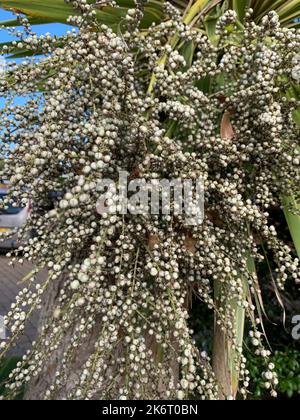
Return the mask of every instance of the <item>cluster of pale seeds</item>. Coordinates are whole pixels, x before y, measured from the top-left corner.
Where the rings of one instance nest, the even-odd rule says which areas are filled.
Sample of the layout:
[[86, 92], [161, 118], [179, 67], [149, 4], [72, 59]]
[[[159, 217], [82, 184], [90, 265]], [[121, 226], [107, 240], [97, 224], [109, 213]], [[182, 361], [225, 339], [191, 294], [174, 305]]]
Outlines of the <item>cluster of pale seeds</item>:
[[[179, 13], [168, 4], [169, 19], [141, 33], [139, 27], [144, 8], [138, 4], [121, 23], [119, 34], [97, 23], [93, 7], [82, 0], [72, 2], [82, 13], [71, 19], [80, 29], [67, 34], [59, 42], [50, 36], [37, 37], [26, 23], [17, 46], [44, 57], [19, 64], [9, 63], [6, 77], [0, 80], [0, 95], [6, 99], [6, 105], [1, 111], [1, 155], [7, 158], [2, 175], [11, 181], [11, 198], [17, 203], [33, 200], [34, 213], [20, 235], [33, 228], [36, 235], [12, 257], [12, 262], [31, 260], [37, 268], [27, 278], [27, 287], [21, 291], [4, 321], [11, 337], [0, 344], [2, 358], [21, 334], [31, 314], [55, 288], [57, 294], [56, 307], [44, 323], [37, 340], [11, 375], [6, 387], [10, 399], [25, 385], [40, 377], [47, 381], [47, 391], [40, 398], [99, 399], [219, 398], [219, 391], [209, 359], [196, 347], [189, 324], [189, 303], [192, 295], [198, 296], [199, 302], [218, 312], [218, 323], [235, 345], [234, 314], [228, 302], [235, 300], [245, 309], [251, 329], [250, 336], [256, 354], [266, 359], [266, 371], [262, 373], [273, 395], [277, 378], [264, 345], [263, 330], [254, 304], [260, 291], [256, 274], [247, 269], [247, 259], [251, 256], [259, 264], [264, 258], [261, 248], [262, 243], [273, 256], [277, 286], [282, 289], [288, 278], [299, 280], [300, 267], [290, 248], [279, 239], [268, 212], [280, 204], [282, 194], [300, 192], [299, 159], [299, 132], [291, 115], [299, 104], [288, 97], [288, 90], [295, 81], [300, 35], [297, 30], [280, 28], [276, 14], [270, 13], [259, 26], [253, 23], [249, 11], [237, 44], [227, 27], [235, 24], [236, 16], [233, 12], [226, 13], [217, 24], [218, 41], [213, 42], [198, 29], [185, 26]], [[97, 183], [106, 177], [118, 181], [119, 170], [126, 170], [133, 178], [203, 179], [205, 190], [205, 218], [203, 224], [188, 227], [181, 215], [142, 215], [98, 214], [97, 209]], [[237, 347], [236, 367], [240, 369], [241, 393], [246, 396], [250, 379], [242, 349]], [[191, 62], [168, 42], [177, 34], [182, 45], [192, 44], [195, 52]], [[51, 191], [62, 193], [54, 210], [45, 210]], [[215, 281], [221, 285], [222, 297], [216, 310], [213, 289]], [[49, 271], [46, 283], [37, 284], [36, 275], [43, 267]], [[14, 97], [28, 95], [24, 105], [15, 104]], [[56, 359], [56, 371], [49, 375], [45, 369]], [[231, 136], [222, 135], [222, 125], [235, 131]], [[9, 53], [14, 46], [2, 47], [2, 53]], [[166, 54], [166, 65], [158, 64]], [[154, 81], [150, 90], [150, 75]], [[248, 296], [243, 293], [247, 284]]]

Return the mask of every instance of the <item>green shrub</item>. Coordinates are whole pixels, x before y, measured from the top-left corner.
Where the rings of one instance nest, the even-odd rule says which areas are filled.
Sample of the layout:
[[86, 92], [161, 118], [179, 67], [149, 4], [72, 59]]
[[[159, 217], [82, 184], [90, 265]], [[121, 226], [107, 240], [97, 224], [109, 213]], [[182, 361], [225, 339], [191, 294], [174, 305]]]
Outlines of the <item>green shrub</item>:
[[[5, 389], [5, 382], [8, 378], [13, 369], [15, 369], [17, 363], [22, 359], [18, 357], [10, 357], [12, 358], [7, 358], [3, 360], [0, 364], [0, 396], [4, 395]], [[16, 399], [18, 400], [22, 399], [23, 393], [23, 391], [17, 395]]]
[[[275, 364], [279, 380], [278, 389], [279, 396], [282, 398], [295, 398], [300, 396], [300, 354], [299, 350], [293, 349], [286, 347], [284, 350], [275, 352], [273, 359], [273, 363]], [[264, 385], [264, 381], [261, 375], [262, 368], [259, 364], [259, 360], [250, 353], [247, 356], [248, 366], [251, 376], [253, 379], [253, 388], [252, 386], [253, 397], [262, 399], [267, 398], [267, 391]]]

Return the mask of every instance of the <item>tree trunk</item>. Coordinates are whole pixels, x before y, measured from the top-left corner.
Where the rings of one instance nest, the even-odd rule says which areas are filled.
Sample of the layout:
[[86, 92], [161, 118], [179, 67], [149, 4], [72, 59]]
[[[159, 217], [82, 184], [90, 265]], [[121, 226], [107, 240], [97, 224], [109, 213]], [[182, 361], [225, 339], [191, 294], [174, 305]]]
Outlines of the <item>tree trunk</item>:
[[224, 400], [233, 395], [231, 374], [230, 369], [229, 363], [230, 355], [230, 348], [227, 337], [218, 324], [217, 323], [219, 317], [215, 316], [214, 340], [213, 347], [214, 345], [213, 356], [213, 369], [218, 383], [220, 388], [219, 393], [219, 399]]
[[[63, 343], [53, 356], [49, 362], [44, 368], [41, 374], [40, 374], [33, 380], [29, 384], [26, 390], [24, 400], [39, 400], [44, 399], [46, 392], [54, 381], [56, 371], [61, 364], [62, 356], [64, 352], [70, 344], [70, 342], [72, 335], [72, 330], [64, 337]], [[57, 303], [60, 291], [64, 283], [65, 279], [63, 278], [58, 282], [52, 282], [44, 296], [39, 327], [39, 333], [43, 327], [52, 319]], [[57, 399], [65, 399], [68, 393], [74, 384], [75, 379], [91, 351], [97, 335], [94, 330], [89, 340], [86, 341], [85, 346], [79, 349], [76, 355], [76, 359], [73, 363], [70, 372], [70, 379], [67, 384], [67, 386], [61, 393], [57, 395]]]
[[[74, 331], [70, 330], [65, 335], [63, 340], [57, 351], [52, 355], [50, 361], [44, 365], [42, 372], [28, 384], [24, 397], [25, 400], [44, 400], [47, 391], [54, 382], [57, 370], [61, 367], [63, 355], [71, 344], [71, 339]], [[55, 393], [55, 400], [63, 400], [68, 399], [68, 396], [75, 387], [82, 372], [84, 364], [95, 351], [95, 345], [101, 333], [102, 328], [101, 324], [101, 320], [96, 323], [96, 327], [92, 330], [82, 346], [76, 349], [76, 355], [68, 367], [66, 373], [67, 379], [64, 386], [59, 391]], [[45, 295], [42, 307], [39, 327], [39, 331], [53, 318], [53, 314], [58, 305], [58, 297], [64, 283], [64, 278], [59, 282], [53, 282]], [[154, 363], [158, 364], [161, 360], [163, 353], [160, 345], [156, 343], [153, 336], [147, 335], [146, 340], [147, 347], [152, 350]], [[111, 375], [116, 377], [121, 387], [125, 382], [125, 375], [120, 375], [118, 367], [111, 365], [111, 359], [108, 357], [107, 364], [113, 366], [105, 376]], [[179, 376], [179, 365], [175, 356], [170, 360], [170, 365], [175, 383], [177, 383]], [[115, 348], [113, 358], [126, 353], [123, 342]], [[163, 381], [158, 386], [158, 391], [163, 400], [166, 390]], [[93, 399], [104, 399], [100, 390], [98, 393], [93, 396]], [[104, 383], [102, 389], [107, 389], [109, 385]], [[150, 387], [153, 385], [150, 380], [149, 385], [149, 394], [151, 395]], [[179, 343], [174, 342], [173, 345], [175, 349]]]
[[[213, 347], [213, 368], [219, 387], [219, 400], [236, 399], [237, 393], [238, 393], [239, 381], [240, 359], [241, 356], [237, 350], [233, 348], [233, 340], [222, 328], [218, 323], [219, 318], [215, 314], [214, 340]], [[241, 347], [243, 343], [245, 316], [245, 310], [236, 307], [236, 316], [235, 320], [236, 328], [236, 334], [235, 345]]]
[[[215, 310], [214, 340], [213, 345], [213, 368], [219, 387], [219, 397], [221, 400], [228, 399], [236, 399], [239, 387], [241, 354], [237, 349], [243, 347], [245, 324], [245, 317], [246, 313], [245, 309], [238, 304], [237, 300], [226, 301], [226, 298], [221, 304], [221, 298], [225, 296], [225, 291], [226, 285], [215, 282], [215, 303], [218, 310], [221, 307], [230, 307], [234, 314], [233, 324], [235, 329], [235, 333], [233, 337], [230, 336], [232, 332], [228, 331], [224, 332], [218, 313]], [[255, 262], [253, 258], [249, 255], [247, 259], [247, 270], [250, 275], [256, 273]], [[243, 299], [246, 300], [248, 293], [248, 282], [245, 277], [243, 280]]]

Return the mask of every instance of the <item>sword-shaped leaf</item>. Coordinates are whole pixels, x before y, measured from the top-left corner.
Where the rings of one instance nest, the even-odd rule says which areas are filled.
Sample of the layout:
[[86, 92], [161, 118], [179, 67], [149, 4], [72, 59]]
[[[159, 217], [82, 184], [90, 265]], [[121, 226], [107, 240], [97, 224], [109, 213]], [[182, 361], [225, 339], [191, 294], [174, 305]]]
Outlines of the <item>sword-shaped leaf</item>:
[[[0, 2], [1, 8], [15, 12], [24, 14], [33, 19], [31, 24], [36, 24], [53, 22], [62, 23], [67, 23], [68, 18], [73, 15], [78, 15], [78, 11], [68, 4], [63, 0], [52, 0], [48, 2], [44, 0], [15, 0], [4, 0]], [[97, 15], [98, 21], [116, 29], [120, 21], [126, 14], [128, 9], [134, 7], [134, 0], [117, 0], [118, 8], [114, 8], [109, 6], [104, 6], [100, 8], [95, 8]], [[162, 10], [163, 1], [158, 0], [150, 0], [148, 4], [145, 7], [145, 13], [141, 25], [142, 28], [148, 27], [151, 23], [160, 21], [163, 15]], [[13, 21], [8, 21], [5, 25], [17, 26], [19, 22]], [[95, 4], [95, 0], [90, 2]]]
[[[285, 216], [293, 242], [299, 258], [300, 258], [300, 215], [299, 217], [300, 211], [300, 203], [296, 201], [295, 196], [288, 196], [288, 190], [286, 195], [282, 197], [282, 203]], [[296, 86], [288, 91], [288, 97], [293, 97], [299, 100], [299, 94]], [[293, 114], [294, 120], [300, 128], [300, 112], [299, 107]]]

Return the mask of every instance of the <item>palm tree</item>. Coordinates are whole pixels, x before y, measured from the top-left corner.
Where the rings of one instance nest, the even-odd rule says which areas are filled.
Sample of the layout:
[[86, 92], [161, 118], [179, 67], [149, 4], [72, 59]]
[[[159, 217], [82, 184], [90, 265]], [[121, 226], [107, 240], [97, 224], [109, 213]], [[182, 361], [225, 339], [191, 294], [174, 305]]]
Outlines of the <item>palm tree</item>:
[[[171, 0], [171, 2], [181, 10], [191, 9], [194, 19], [198, 17], [203, 20], [209, 14], [219, 7], [231, 9], [236, 11], [240, 19], [244, 18], [245, 12], [250, 6], [254, 11], [254, 19], [257, 23], [271, 10], [275, 11], [279, 14], [281, 24], [289, 27], [293, 27], [297, 26], [296, 20], [300, 17], [300, 6], [298, 0], [231, 0], [227, 1], [221, 0], [200, 0], [196, 1], [180, 0]], [[32, 0], [29, 2], [26, 0], [4, 0], [0, 2], [0, 6], [4, 9], [26, 14], [33, 25], [52, 22], [66, 23], [70, 15], [74, 15], [74, 11], [71, 5], [67, 4], [64, 0], [54, 0], [49, 4], [39, 0]], [[89, 3], [94, 3], [99, 21], [116, 28], [121, 18], [125, 16], [127, 10], [134, 5], [134, 0], [116, 0], [120, 9], [116, 10], [109, 6], [105, 6], [105, 1], [92, 1]], [[157, 22], [164, 19], [162, 4], [165, 3], [161, 0], [150, 0], [146, 6], [146, 13], [142, 23], [142, 27], [146, 27], [153, 22]], [[1, 22], [8, 26], [13, 26], [19, 24], [17, 20], [13, 21]]]
[[[245, 14], [250, 6], [253, 10], [253, 18], [258, 24], [269, 11], [274, 10], [278, 13], [281, 24], [289, 28], [299, 26], [297, 20], [300, 16], [300, 0], [292, 0], [288, 1], [282, 0], [231, 0], [227, 1], [219, 0], [175, 0], [170, 1], [184, 13], [184, 24], [195, 26], [206, 33], [213, 40], [216, 35], [216, 23], [220, 16], [228, 9], [235, 10], [242, 25]], [[236, 350], [232, 350], [232, 343], [219, 326], [217, 315], [216, 317], [214, 341], [215, 345], [214, 352], [214, 371], [223, 391], [220, 396], [236, 396], [238, 389], [239, 377], [234, 361], [237, 357]], [[26, 14], [31, 25], [53, 22], [67, 23], [70, 15], [74, 14], [74, 8], [63, 0], [53, 0], [48, 4], [41, 0], [6, 0], [0, 2], [0, 6], [5, 9]], [[100, 2], [90, 1], [90, 3], [95, 3], [98, 21], [107, 25], [117, 32], [120, 21], [135, 2], [128, 0], [117, 0], [118, 8], [113, 8]], [[290, 196], [290, 189], [288, 185], [286, 194], [282, 199], [282, 204], [290, 231], [299, 257], [300, 257], [300, 244], [299, 240], [300, 224], [300, 218], [298, 212], [300, 207], [295, 198]], [[145, 7], [145, 15], [141, 23], [141, 30], [146, 31], [153, 22], [157, 24], [165, 19], [163, 6], [163, 2], [159, 0], [150, 0]], [[235, 325], [237, 332], [235, 347], [242, 347], [244, 336], [245, 311], [240, 309], [237, 302], [229, 302], [235, 314]], [[189, 62], [193, 62], [195, 50], [189, 45], [181, 46], [179, 36], [171, 40], [172, 49], [180, 49]], [[22, 47], [12, 45], [10, 56], [15, 57], [27, 56], [31, 53]], [[228, 137], [228, 133], [233, 132], [230, 120], [225, 114], [221, 126], [221, 133]], [[215, 302], [216, 306], [220, 305], [222, 289], [218, 283], [215, 283]], [[248, 255], [248, 266], [244, 268], [255, 275], [255, 261]], [[152, 94], [155, 83], [155, 76], [151, 76], [148, 93]], [[19, 20], [4, 22], [4, 26], [16, 26], [20, 24]], [[160, 65], [166, 65], [168, 56], [163, 56], [160, 61]], [[53, 310], [54, 299], [50, 298], [49, 312]], [[248, 292], [245, 286], [245, 297]], [[290, 93], [296, 96], [296, 91]], [[77, 363], [81, 363], [80, 356]], [[39, 387], [33, 394], [37, 391], [41, 392]], [[257, 303], [261, 307], [259, 299]], [[300, 125], [300, 118], [297, 119]]]

